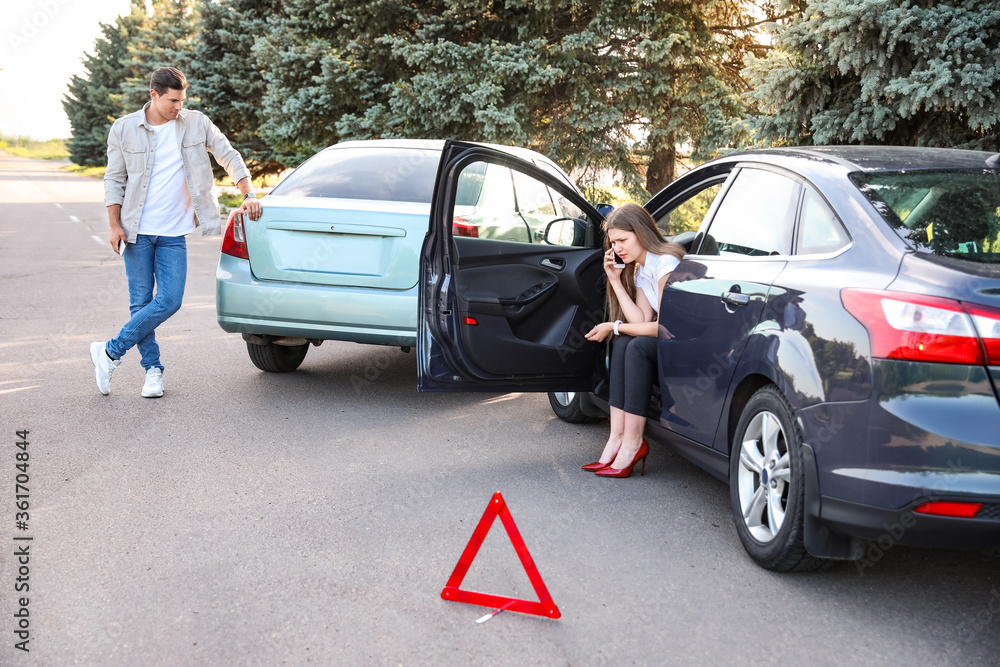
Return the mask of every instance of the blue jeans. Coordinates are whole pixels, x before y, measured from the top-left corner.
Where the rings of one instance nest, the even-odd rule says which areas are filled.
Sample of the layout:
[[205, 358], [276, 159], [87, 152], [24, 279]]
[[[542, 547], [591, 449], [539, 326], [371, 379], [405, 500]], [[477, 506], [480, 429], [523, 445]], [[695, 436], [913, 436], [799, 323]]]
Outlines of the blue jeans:
[[[131, 318], [116, 336], [106, 344], [106, 351], [112, 359], [119, 359], [132, 347], [137, 345], [142, 356], [141, 363], [144, 369], [157, 368], [164, 370], [159, 358], [159, 349], [154, 332], [156, 327], [166, 320], [180, 308], [186, 281], [187, 261], [185, 237], [152, 236], [139, 234], [134, 244], [127, 244], [123, 255], [128, 282]], [[157, 290], [154, 298], [154, 284]]]

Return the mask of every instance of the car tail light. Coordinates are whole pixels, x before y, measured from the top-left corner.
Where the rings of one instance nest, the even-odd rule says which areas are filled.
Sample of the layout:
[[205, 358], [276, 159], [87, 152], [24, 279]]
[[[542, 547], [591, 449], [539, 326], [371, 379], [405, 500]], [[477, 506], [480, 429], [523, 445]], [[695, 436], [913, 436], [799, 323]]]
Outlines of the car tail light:
[[981, 508], [983, 504], [979, 503], [944, 501], [933, 501], [924, 503], [912, 510], [916, 513], [931, 515], [966, 518], [973, 518]]
[[224, 254], [243, 259], [249, 260], [248, 248], [247, 247], [242, 213], [237, 210], [231, 213], [228, 219], [226, 229], [223, 237], [221, 251]]
[[988, 365], [1000, 365], [1000, 310], [993, 309], [973, 304], [963, 303], [964, 308], [970, 315], [985, 349]]
[[453, 228], [452, 230], [453, 236], [459, 236], [477, 238], [479, 237], [478, 227], [470, 223], [465, 219], [457, 216], [453, 218]]
[[871, 355], [876, 358], [978, 365], [1000, 363], [1000, 311], [955, 300], [909, 293], [848, 288], [841, 292], [844, 307], [867, 328], [871, 339]]

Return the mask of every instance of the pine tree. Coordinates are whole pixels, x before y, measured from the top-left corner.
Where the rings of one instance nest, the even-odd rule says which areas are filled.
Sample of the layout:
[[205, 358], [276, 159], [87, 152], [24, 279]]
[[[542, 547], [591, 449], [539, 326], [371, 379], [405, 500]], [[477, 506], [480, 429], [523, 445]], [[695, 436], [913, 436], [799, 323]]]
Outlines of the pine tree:
[[84, 76], [73, 76], [63, 102], [64, 109], [71, 123], [72, 135], [68, 143], [70, 158], [76, 164], [88, 166], [106, 166], [107, 137], [113, 121], [126, 112], [122, 105], [120, 90], [127, 75], [127, 66], [121, 62], [132, 37], [147, 19], [143, 0], [133, 0], [132, 9], [129, 14], [117, 17], [113, 23], [101, 24], [102, 37], [96, 40], [93, 53], [85, 55], [84, 64], [86, 72]]
[[267, 18], [280, 16], [282, 2], [277, 0], [201, 0], [197, 6], [199, 35], [191, 55], [190, 71], [185, 73], [197, 88], [200, 99], [200, 110], [206, 113], [241, 153], [253, 177], [280, 172], [283, 167], [272, 150], [259, 135], [259, 127], [265, 115], [264, 99], [265, 84], [250, 53], [256, 36], [267, 34]]
[[[139, 109], [149, 100], [149, 80], [152, 72], [161, 67], [172, 66], [184, 72], [186, 77], [192, 61], [192, 52], [197, 36], [197, 13], [194, 9], [193, 0], [152, 0], [152, 14], [131, 37], [127, 46], [128, 57], [124, 59], [128, 67], [128, 73], [122, 88], [124, 109], [129, 112]], [[186, 108], [199, 108], [198, 88], [192, 85], [187, 92]]]
[[346, 138], [403, 137], [454, 138], [524, 145], [548, 154], [568, 169], [614, 169], [637, 197], [659, 189], [673, 178], [681, 146], [690, 145], [699, 158], [732, 141], [742, 108], [742, 81], [732, 63], [733, 44], [745, 45], [745, 19], [720, 23], [730, 32], [721, 39], [708, 24], [746, 14], [742, 4], [721, 0], [698, 3], [676, 0], [651, 3], [639, 0], [555, 0], [540, 2], [469, 0], [424, 0], [405, 3], [355, 2], [344, 0], [291, 0], [282, 19], [272, 23], [266, 38], [258, 39], [253, 52], [268, 81], [261, 135], [291, 160], [302, 159], [316, 149]]
[[745, 73], [752, 86], [747, 99], [759, 106], [760, 114], [747, 122], [761, 144], [874, 144], [942, 146], [1000, 150], [1000, 67], [1000, 6], [993, 0], [810, 0], [786, 27], [775, 26], [777, 49], [763, 58], [750, 60]]

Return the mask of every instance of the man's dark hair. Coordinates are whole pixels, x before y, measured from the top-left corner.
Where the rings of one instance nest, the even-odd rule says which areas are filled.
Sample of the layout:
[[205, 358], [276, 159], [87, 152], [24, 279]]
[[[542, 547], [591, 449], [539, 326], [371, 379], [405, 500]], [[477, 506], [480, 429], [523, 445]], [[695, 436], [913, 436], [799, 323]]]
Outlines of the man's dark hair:
[[172, 67], [162, 67], [153, 72], [150, 81], [150, 88], [155, 91], [160, 95], [165, 94], [168, 89], [181, 90], [185, 90], [188, 85], [186, 78], [182, 72], [176, 68]]

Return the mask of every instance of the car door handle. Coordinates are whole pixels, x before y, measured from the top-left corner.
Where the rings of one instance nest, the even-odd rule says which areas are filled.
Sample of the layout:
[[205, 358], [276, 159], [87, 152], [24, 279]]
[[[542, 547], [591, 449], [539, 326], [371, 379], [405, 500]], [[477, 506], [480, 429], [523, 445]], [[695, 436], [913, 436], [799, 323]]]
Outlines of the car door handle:
[[540, 262], [543, 267], [549, 268], [558, 271], [564, 270], [565, 262], [562, 258], [545, 258]]
[[748, 304], [750, 300], [750, 296], [737, 292], [725, 292], [720, 296], [723, 302], [736, 306], [744, 306]]

